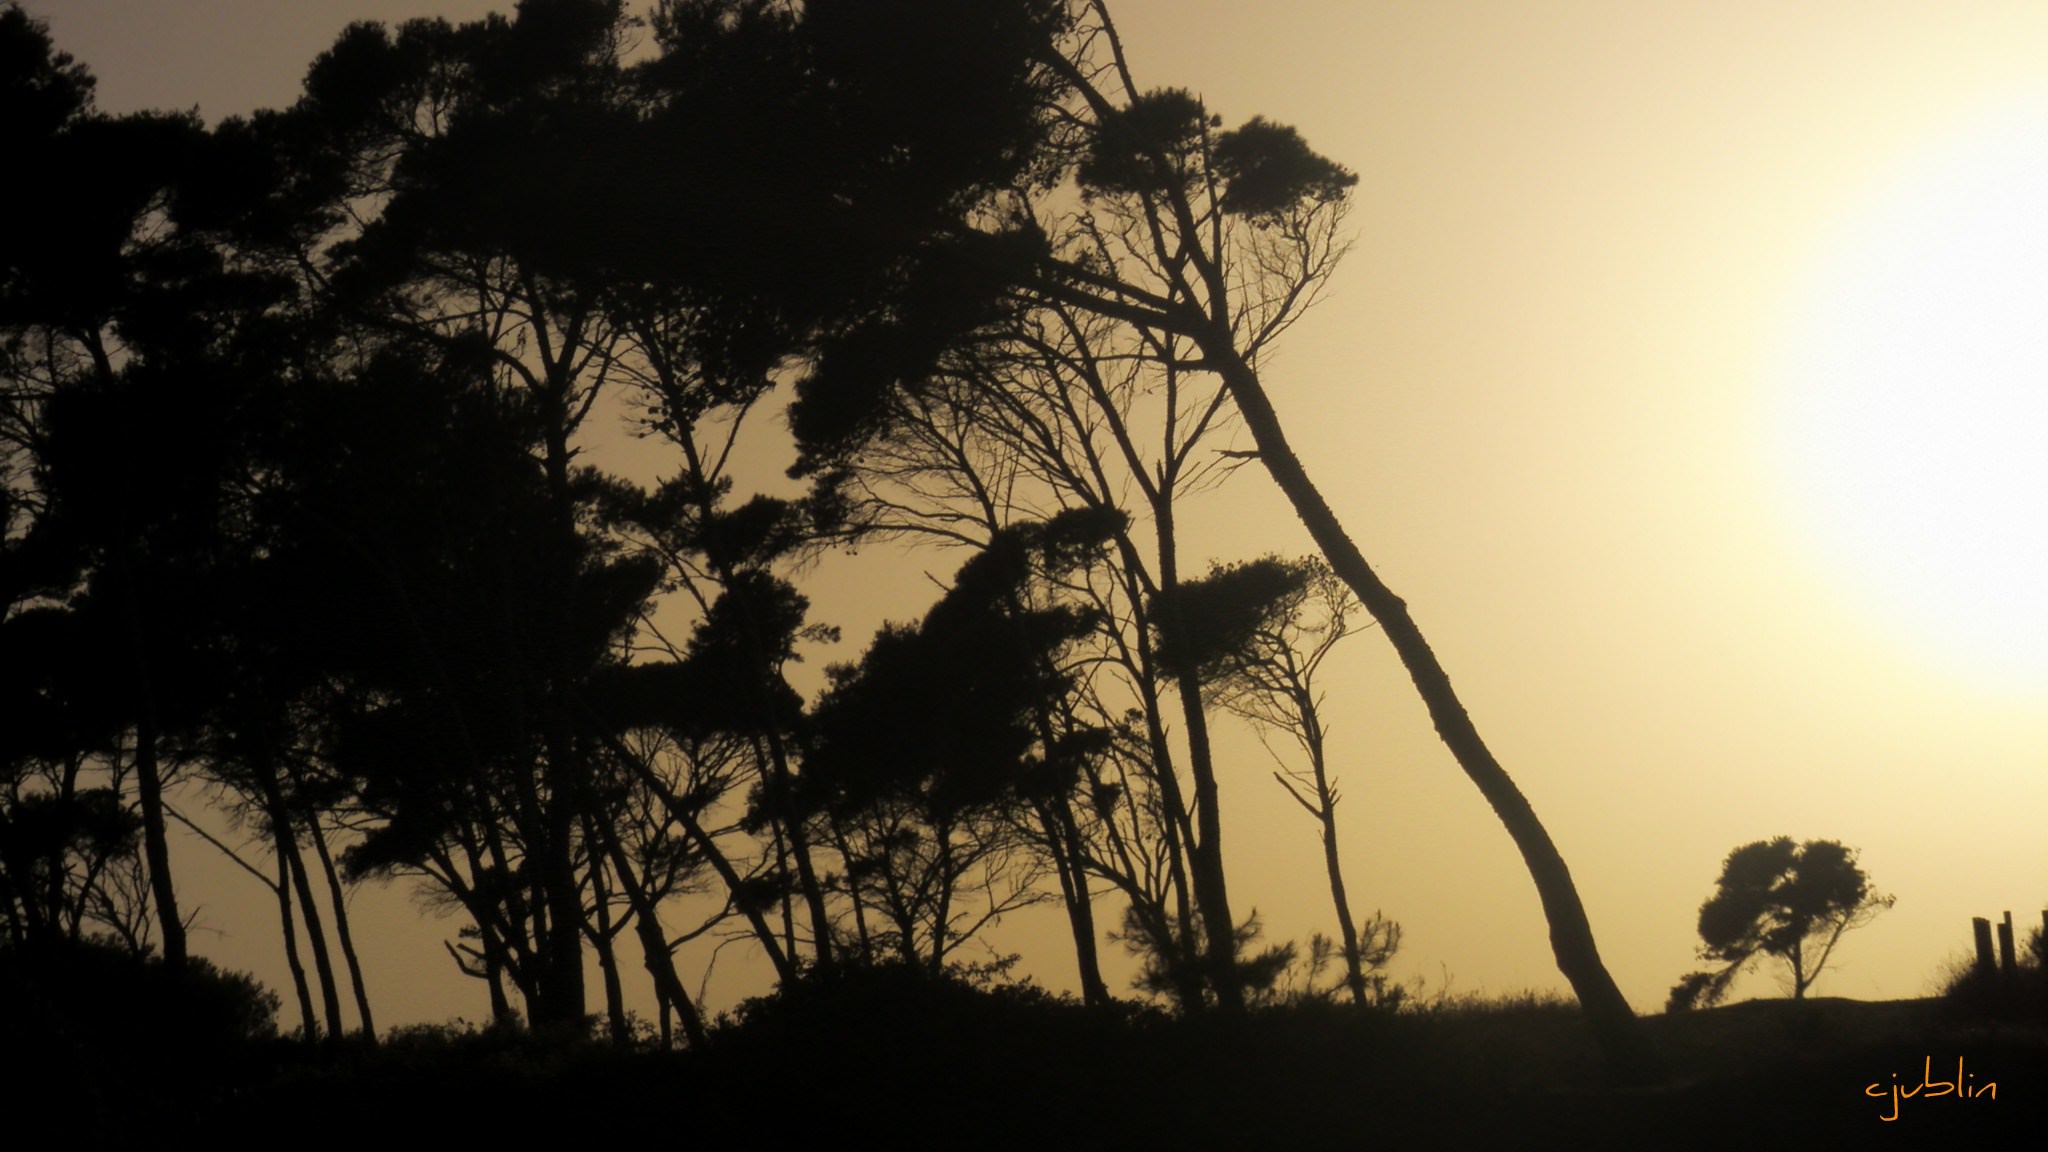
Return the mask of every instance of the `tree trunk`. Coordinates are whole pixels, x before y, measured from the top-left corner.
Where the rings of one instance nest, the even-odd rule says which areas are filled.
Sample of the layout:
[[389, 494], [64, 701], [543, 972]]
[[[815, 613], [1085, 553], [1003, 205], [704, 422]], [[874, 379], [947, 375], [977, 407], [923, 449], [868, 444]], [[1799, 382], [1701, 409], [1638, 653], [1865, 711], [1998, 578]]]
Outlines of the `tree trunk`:
[[170, 866], [157, 744], [158, 738], [154, 700], [138, 639], [137, 664], [140, 701], [136, 729], [135, 765], [147, 871], [162, 939], [164, 963], [173, 970], [183, 968], [187, 958], [187, 944], [184, 924], [180, 915]]
[[[584, 791], [580, 785], [581, 766], [570, 761], [569, 738], [558, 731], [550, 731], [546, 778], [550, 784], [540, 873], [547, 916], [545, 933], [537, 940], [545, 957], [539, 982], [544, 991], [545, 1020], [535, 1019], [535, 1026], [561, 1027], [574, 1036], [583, 1033], [587, 1008], [583, 956], [584, 930], [581, 886], [574, 867], [574, 825], [578, 800]], [[550, 717], [550, 729], [559, 729], [558, 717]]]
[[[186, 965], [188, 950], [185, 926], [180, 914], [170, 866], [163, 797], [163, 781], [158, 758], [159, 722], [157, 697], [142, 595], [142, 579], [133, 536], [125, 531], [114, 556], [114, 578], [125, 617], [131, 671], [134, 676], [135, 766], [147, 875], [161, 933], [164, 964], [175, 971]], [[111, 383], [115, 377], [112, 365], [96, 328], [82, 333], [101, 383]]]
[[576, 603], [582, 547], [570, 468], [574, 456], [569, 439], [581, 418], [571, 413], [574, 356], [584, 332], [580, 309], [555, 318], [561, 329], [557, 344], [540, 314], [546, 305], [529, 272], [521, 270], [522, 285], [536, 305], [534, 330], [544, 383], [535, 391], [544, 417], [542, 462], [553, 513], [551, 548], [544, 549], [541, 561], [548, 591], [538, 628], [544, 766], [541, 775], [547, 790], [545, 805], [536, 805], [540, 819], [532, 829], [539, 841], [528, 853], [538, 856], [536, 912], [544, 908], [546, 928], [535, 939], [541, 960], [538, 984], [544, 995], [534, 1007], [534, 1028], [557, 1028], [579, 1037], [586, 1026], [582, 885], [575, 868], [575, 831], [579, 815], [588, 805], [588, 767], [571, 731], [568, 705], [581, 671], [575, 658], [571, 604]]
[[1221, 374], [1271, 476], [1290, 501], [1328, 562], [1382, 627], [1418, 689], [1441, 739], [1499, 817], [1524, 859], [1545, 911], [1556, 963], [1572, 987], [1611, 1062], [1619, 1069], [1642, 1070], [1642, 1037], [1633, 1012], [1600, 959], [1590, 925], [1567, 866], [1528, 801], [1488, 749], [1454, 691], [1446, 673], [1407, 612], [1405, 602], [1380, 581], [1346, 533], [1292, 451], [1254, 369], [1238, 353], [1228, 331], [1204, 330], [1200, 341], [1204, 354]]
[[1338, 918], [1346, 968], [1346, 984], [1355, 1004], [1363, 1006], [1367, 998], [1360, 942], [1343, 879], [1334, 811], [1336, 800], [1328, 778], [1324, 737], [1315, 703], [1307, 688], [1295, 694], [1294, 705], [1300, 717], [1303, 741], [1309, 753], [1316, 800], [1313, 812], [1320, 825], [1324, 855], [1335, 911]]
[[[610, 896], [603, 882], [602, 866], [593, 847], [589, 868], [594, 904], [594, 923], [585, 924], [598, 960], [605, 997], [609, 1036], [615, 1046], [625, 1048], [631, 1044], [631, 1031], [624, 1004], [623, 991], [614, 944], [616, 931], [613, 925], [609, 902]], [[586, 813], [586, 843], [594, 844], [589, 827], [595, 821]]]
[[324, 928], [313, 895], [303, 856], [299, 851], [278, 781], [270, 764], [256, 764], [250, 769], [259, 774], [257, 781], [272, 830], [274, 846], [285, 874], [289, 875], [307, 931], [309, 949], [312, 953], [322, 996], [322, 1004], [330, 1038], [339, 1038], [345, 1031], [337, 983], [327, 946]]
[[1094, 1007], [1107, 1004], [1111, 999], [1100, 969], [1092, 904], [1078, 830], [1067, 798], [1060, 796], [1054, 798], [1041, 813], [1042, 824], [1061, 888], [1075, 945], [1077, 967], [1084, 1005]]
[[643, 950], [644, 964], [655, 986], [664, 1011], [662, 1023], [664, 1047], [669, 1041], [666, 1011], [673, 1009], [681, 1022], [691, 1047], [700, 1048], [708, 1041], [702, 1020], [675, 969], [674, 960], [659, 920], [656, 904], [634, 873], [615, 830], [600, 826], [597, 831], [603, 838], [604, 849], [613, 862], [614, 871], [631, 906], [637, 935]]
[[[463, 901], [469, 908], [477, 931], [478, 947], [484, 962], [483, 978], [487, 986], [494, 1027], [504, 1029], [516, 1027], [519, 1019], [512, 1007], [505, 985], [511, 963], [506, 942], [494, 925], [492, 916], [473, 895]], [[486, 864], [476, 845], [465, 840], [463, 844], [472, 876], [481, 877], [486, 874]], [[445, 870], [451, 877], [456, 873], [451, 863]], [[470, 972], [461, 963], [458, 956], [458, 968]], [[522, 991], [531, 1001], [531, 993], [522, 987]], [[457, 891], [458, 899], [464, 899], [464, 893]]]
[[326, 941], [325, 931], [314, 900], [303, 857], [287, 824], [277, 838], [282, 847], [289, 853], [289, 869], [301, 912], [307, 928], [309, 950], [313, 956], [322, 994], [322, 1003], [330, 1037], [343, 1036], [345, 1028], [337, 983]]
[[335, 920], [337, 939], [347, 967], [358, 1012], [362, 1036], [374, 1045], [376, 1032], [360, 963], [354, 947], [346, 904], [346, 895], [330, 851], [327, 846], [317, 810], [309, 808], [308, 819], [310, 837], [323, 868]]
[[278, 902], [283, 941], [288, 967], [301, 1014], [303, 1038], [310, 1043], [318, 1039], [318, 1025], [311, 993], [299, 952], [291, 895], [290, 866], [287, 858], [281, 851], [277, 857], [278, 876], [272, 886]]
[[[1206, 969], [1219, 1006], [1226, 1012], [1243, 1011], [1245, 1003], [1237, 965], [1236, 925], [1229, 906], [1221, 843], [1220, 798], [1198, 678], [1192, 666], [1182, 666], [1173, 673], [1182, 708], [1194, 793], [1195, 840], [1189, 845], [1189, 861], [1204, 932]], [[1179, 601], [1171, 595], [1178, 589], [1176, 542], [1170, 487], [1164, 485], [1153, 507], [1159, 554], [1159, 592], [1164, 599], [1163, 624], [1183, 652], [1187, 646]]]
[[[1181, 954], [1182, 949], [1196, 949], [1194, 919], [1186, 861], [1191, 852], [1186, 844], [1194, 838], [1162, 720], [1157, 669], [1148, 632], [1150, 625], [1143, 594], [1134, 575], [1125, 583], [1137, 634], [1137, 665], [1132, 671], [1146, 729], [1147, 744], [1153, 757], [1152, 778], [1160, 791], [1168, 875], [1174, 901], [1175, 921], [1179, 930], [1177, 944], [1173, 932], [1163, 937], [1171, 946], [1160, 955], [1175, 954], [1176, 971], [1182, 971], [1197, 957]], [[1120, 533], [1117, 542], [1128, 572], [1134, 573], [1140, 568], [1136, 548], [1127, 533]], [[1200, 1011], [1204, 1004], [1193, 988], [1182, 987], [1181, 1000], [1184, 1011]]]

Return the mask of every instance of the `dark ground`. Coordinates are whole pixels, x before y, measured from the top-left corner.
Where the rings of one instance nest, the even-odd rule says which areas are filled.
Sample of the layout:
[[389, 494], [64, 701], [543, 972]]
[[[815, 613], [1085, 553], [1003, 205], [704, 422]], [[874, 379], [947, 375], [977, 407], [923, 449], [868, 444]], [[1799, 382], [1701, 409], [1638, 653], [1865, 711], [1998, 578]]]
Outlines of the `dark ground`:
[[[80, 1037], [49, 1058], [8, 1110], [17, 1123], [40, 1106], [69, 1112], [89, 1148], [141, 1141], [220, 1148], [274, 1144], [280, 1139], [343, 1147], [374, 1142], [522, 1147], [552, 1139], [617, 1147], [1284, 1149], [1661, 1148], [1759, 1149], [2037, 1147], [2048, 1118], [2048, 1030], [1963, 1019], [1940, 1001], [1761, 1001], [1642, 1021], [1663, 1074], [1651, 1087], [1631, 1087], [1609, 1074], [1574, 1008], [1550, 1002], [1470, 1003], [1396, 1014], [1320, 1006], [1270, 1010], [1239, 1021], [1173, 1019], [1149, 1012], [1090, 1012], [1029, 990], [988, 993], [881, 972], [751, 1005], [696, 1053], [633, 1052], [527, 1036], [424, 1029], [396, 1035], [374, 1050], [351, 1044], [321, 1048], [285, 1041], [189, 1053], [163, 1034], [115, 1050]], [[1891, 1095], [1953, 1078], [1960, 1059], [1971, 1095]]]

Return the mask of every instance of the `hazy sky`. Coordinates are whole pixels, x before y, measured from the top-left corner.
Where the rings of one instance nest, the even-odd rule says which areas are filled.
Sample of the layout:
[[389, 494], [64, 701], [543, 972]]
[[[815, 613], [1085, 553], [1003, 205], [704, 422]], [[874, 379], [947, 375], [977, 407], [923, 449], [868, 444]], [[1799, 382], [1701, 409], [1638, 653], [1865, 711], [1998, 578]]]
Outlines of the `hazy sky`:
[[[1498, 756], [1528, 795], [1572, 867], [1608, 965], [1638, 1010], [1653, 1011], [1693, 960], [1695, 916], [1730, 848], [1771, 835], [1844, 840], [1898, 907], [1846, 941], [1818, 993], [1873, 998], [1921, 996], [1969, 939], [1969, 917], [2011, 910], [2027, 925], [2048, 901], [2048, 448], [2048, 7], [2037, 3], [1395, 3], [1130, 0], [1112, 7], [1142, 84], [1192, 87], [1229, 123], [1264, 113], [1361, 175], [1349, 223], [1356, 241], [1329, 294], [1265, 368], [1282, 419], [1355, 540], [1413, 611]], [[1470, 991], [1560, 987], [1534, 891], [1508, 837], [1435, 737], [1391, 650], [1369, 633], [1339, 652], [1329, 686], [1348, 883], [1361, 911], [1379, 908], [1407, 929], [1395, 973]], [[247, 0], [28, 0], [62, 47], [94, 68], [104, 109], [196, 106], [209, 118], [290, 101], [306, 65], [349, 19], [479, 15], [491, 2], [348, 0], [291, 6]], [[1257, 908], [1272, 938], [1304, 937], [1330, 921], [1313, 826], [1271, 781], [1264, 752], [1240, 731], [1221, 765], [1233, 905]], [[481, 986], [454, 976], [438, 944], [459, 922], [414, 916], [406, 891], [360, 895], [391, 926], [365, 929], [372, 994], [385, 1021], [485, 1014]], [[194, 948], [286, 987], [272, 912], [251, 880], [214, 866], [194, 843], [177, 864], [204, 927]], [[1186, 529], [1184, 567], [1310, 546], [1264, 478], [1247, 470]], [[845, 628], [848, 659], [882, 619], [920, 612], [920, 581], [880, 581], [887, 560], [870, 553], [808, 581], [818, 615]], [[1071, 955], [1055, 933], [1027, 947], [1044, 982], [1070, 984]], [[714, 1005], [753, 989], [722, 974], [709, 985]], [[921, 552], [908, 563], [945, 574], [958, 557]], [[1735, 994], [1778, 995], [1767, 969]]]

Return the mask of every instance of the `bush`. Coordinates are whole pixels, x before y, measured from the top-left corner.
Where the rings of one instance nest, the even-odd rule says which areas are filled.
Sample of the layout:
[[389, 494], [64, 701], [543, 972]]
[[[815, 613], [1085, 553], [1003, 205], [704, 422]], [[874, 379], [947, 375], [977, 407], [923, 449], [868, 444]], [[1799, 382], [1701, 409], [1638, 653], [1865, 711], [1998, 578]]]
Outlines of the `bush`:
[[261, 1072], [266, 1041], [274, 1042], [279, 999], [247, 974], [222, 970], [204, 959], [192, 958], [180, 970], [117, 945], [91, 940], [0, 948], [0, 1059], [13, 1069], [8, 1087], [27, 1110], [61, 1120], [81, 1146], [109, 1145], [132, 1138], [138, 1125], [158, 1135], [177, 1130], [209, 1101], [233, 1096]]
[[10, 1020], [6, 1044], [11, 1048], [41, 1044], [96, 1048], [168, 1047], [218, 1049], [275, 1037], [279, 999], [248, 974], [223, 970], [196, 956], [176, 971], [156, 957], [139, 955], [122, 947], [88, 939], [29, 947], [0, 949], [0, 1015]]

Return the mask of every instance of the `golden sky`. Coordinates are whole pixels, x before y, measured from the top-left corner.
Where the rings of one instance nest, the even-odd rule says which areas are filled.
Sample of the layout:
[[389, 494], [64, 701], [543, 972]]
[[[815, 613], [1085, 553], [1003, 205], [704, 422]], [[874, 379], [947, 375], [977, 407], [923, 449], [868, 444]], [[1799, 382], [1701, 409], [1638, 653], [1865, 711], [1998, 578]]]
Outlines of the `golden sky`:
[[[1360, 173], [1349, 223], [1356, 240], [1328, 295], [1264, 367], [1282, 420], [1353, 537], [1411, 609], [1499, 758], [1531, 799], [1572, 868], [1609, 967], [1639, 1011], [1654, 1011], [1693, 961], [1694, 918], [1730, 848], [1774, 835], [1847, 842], [1898, 907], [1845, 941], [1819, 995], [1918, 997], [1969, 943], [1969, 917], [2012, 910], [2024, 926], [2048, 904], [2048, 445], [2048, 6], [2035, 3], [1292, 2], [1128, 0], [1112, 5], [1141, 84], [1191, 87], [1231, 124], [1258, 113], [1297, 126], [1313, 146]], [[1328, 686], [1348, 885], [1361, 912], [1378, 907], [1407, 930], [1394, 973], [1463, 991], [1560, 988], [1533, 888], [1506, 834], [1436, 739], [1391, 650], [1370, 632], [1339, 651]], [[58, 42], [99, 74], [102, 108], [197, 107], [209, 118], [291, 100], [305, 66], [348, 20], [488, 11], [485, 0], [349, 0], [286, 6], [252, 0], [26, 0]], [[1272, 782], [1264, 751], [1239, 730], [1221, 763], [1233, 906], [1258, 909], [1271, 939], [1304, 938], [1330, 921], [1313, 825]], [[454, 975], [438, 944], [458, 922], [417, 917], [404, 890], [359, 895], [391, 928], [359, 928], [384, 1021], [484, 1015], [482, 987]], [[191, 845], [177, 866], [205, 927], [194, 948], [287, 986], [264, 893]], [[883, 617], [917, 614], [919, 581], [882, 578], [904, 564], [946, 575], [959, 558], [930, 552], [826, 565], [807, 585], [819, 616], [844, 627], [850, 659]], [[1186, 528], [1184, 567], [1310, 546], [1263, 476], [1246, 470]], [[1026, 949], [1044, 983], [1069, 985], [1071, 957], [1054, 930]], [[753, 990], [730, 957], [709, 985], [714, 1006]], [[1779, 995], [1768, 969], [1735, 995]]]

